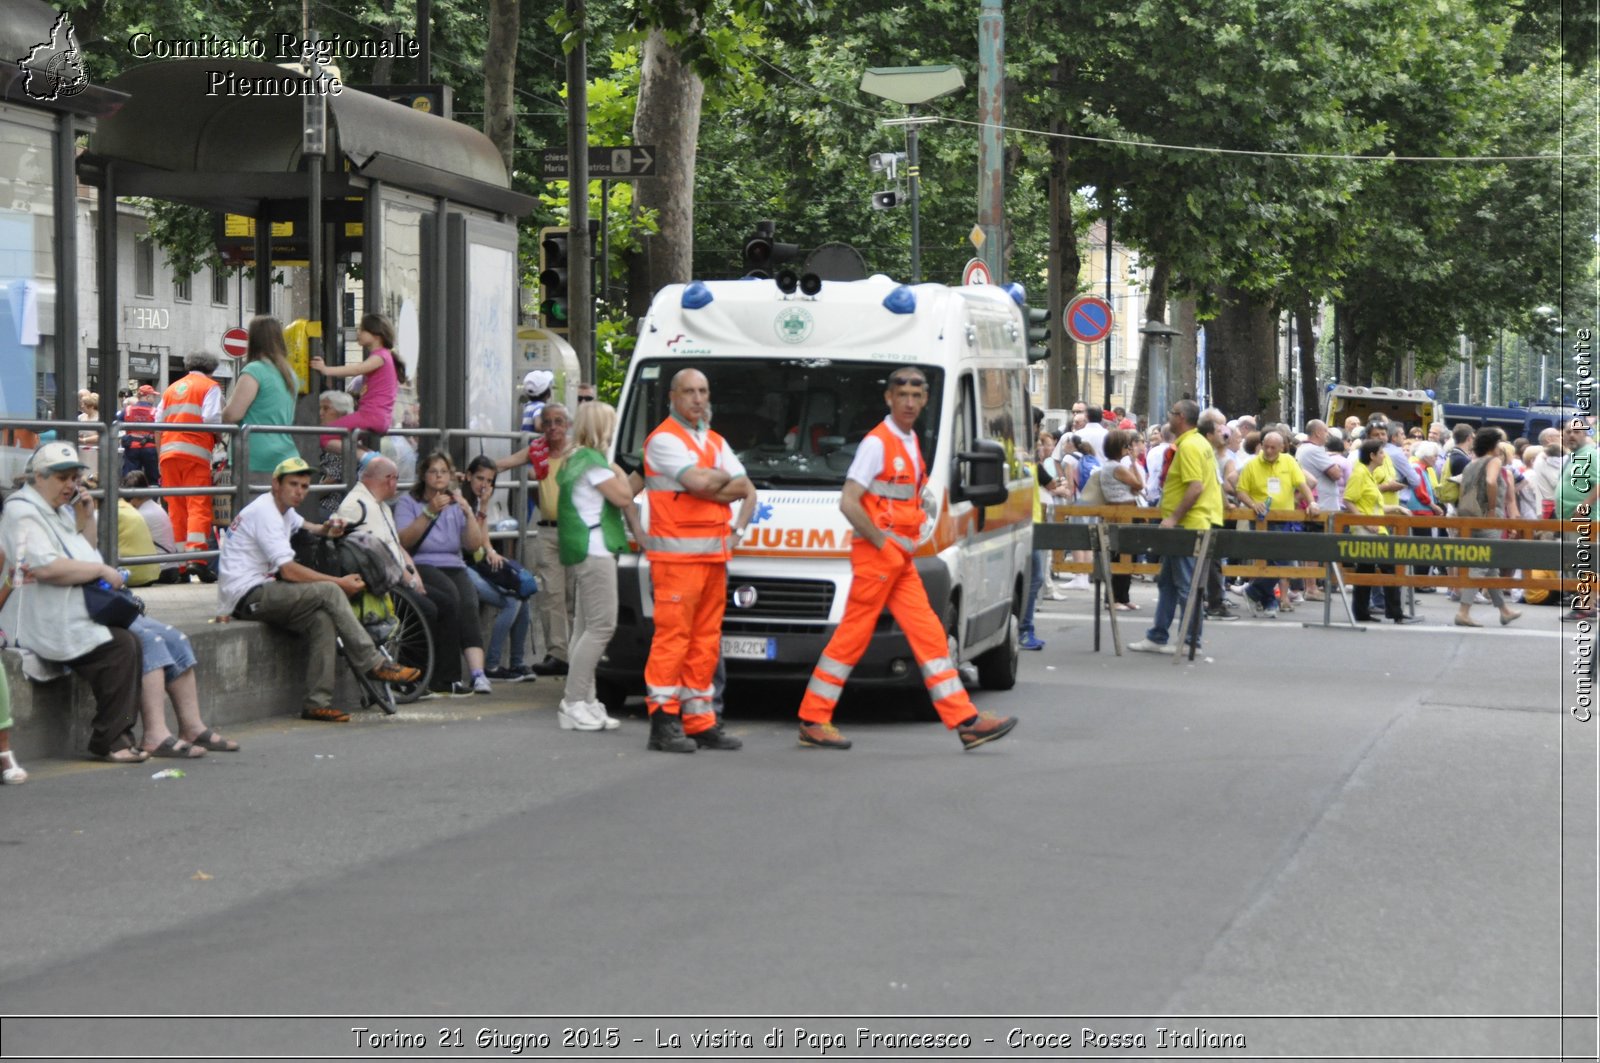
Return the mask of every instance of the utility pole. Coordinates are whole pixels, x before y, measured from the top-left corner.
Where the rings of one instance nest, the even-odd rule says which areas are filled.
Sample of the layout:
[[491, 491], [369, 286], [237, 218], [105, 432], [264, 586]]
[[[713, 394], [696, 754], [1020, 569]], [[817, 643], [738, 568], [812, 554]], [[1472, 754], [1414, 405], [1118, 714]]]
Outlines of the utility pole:
[[978, 116], [980, 123], [977, 224], [985, 237], [978, 253], [996, 284], [1005, 283], [1003, 246], [1004, 172], [1003, 141], [1004, 105], [1004, 27], [1003, 0], [982, 0], [979, 21], [979, 61]]
[[569, 209], [568, 273], [569, 315], [568, 339], [577, 353], [582, 381], [590, 383], [597, 381], [594, 348], [594, 309], [592, 296], [591, 251], [589, 239], [587, 142], [586, 55], [586, 17], [584, 0], [567, 0], [567, 12], [572, 20], [574, 45], [567, 58], [568, 108]]

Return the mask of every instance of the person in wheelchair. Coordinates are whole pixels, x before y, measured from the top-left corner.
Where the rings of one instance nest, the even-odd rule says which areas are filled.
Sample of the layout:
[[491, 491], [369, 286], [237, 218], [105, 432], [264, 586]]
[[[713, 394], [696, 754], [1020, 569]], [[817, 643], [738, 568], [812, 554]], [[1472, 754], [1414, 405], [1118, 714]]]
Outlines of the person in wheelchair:
[[261, 621], [293, 631], [305, 638], [308, 687], [301, 718], [326, 722], [348, 722], [350, 714], [332, 706], [339, 640], [357, 669], [380, 682], [413, 682], [421, 676], [417, 669], [395, 664], [383, 656], [351, 608], [349, 598], [361, 592], [365, 584], [359, 575], [329, 576], [295, 562], [290, 536], [302, 527], [315, 534], [341, 535], [344, 525], [335, 519], [324, 525], [307, 524], [295, 510], [306, 498], [312, 475], [311, 467], [300, 457], [287, 458], [273, 470], [272, 491], [255, 499], [236, 516], [223, 543], [219, 566], [219, 613], [239, 619]]

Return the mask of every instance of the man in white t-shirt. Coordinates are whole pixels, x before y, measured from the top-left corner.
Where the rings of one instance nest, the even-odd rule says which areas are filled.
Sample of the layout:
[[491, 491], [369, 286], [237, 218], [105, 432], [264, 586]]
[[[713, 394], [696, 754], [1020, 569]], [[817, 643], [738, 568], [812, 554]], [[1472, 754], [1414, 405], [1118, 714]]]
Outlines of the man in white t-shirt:
[[1103, 423], [1103, 412], [1102, 407], [1089, 403], [1086, 407], [1086, 421], [1084, 426], [1074, 432], [1078, 439], [1088, 442], [1097, 457], [1103, 463], [1105, 458], [1104, 449], [1104, 441], [1108, 431]]
[[1307, 423], [1307, 440], [1296, 449], [1295, 457], [1316, 497], [1319, 508], [1328, 513], [1337, 513], [1341, 508], [1345, 478], [1347, 474], [1346, 465], [1339, 455], [1326, 449], [1331, 430], [1326, 423], [1317, 418]]
[[913, 559], [931, 524], [932, 498], [926, 487], [927, 470], [914, 427], [928, 400], [926, 376], [916, 367], [901, 367], [890, 373], [884, 397], [890, 414], [863, 439], [846, 474], [839, 505], [853, 532], [851, 551], [852, 578], [845, 613], [816, 665], [799, 710], [799, 741], [802, 746], [843, 750], [851, 745], [832, 723], [832, 714], [852, 670], [867, 649], [883, 609], [888, 608], [909, 643], [934, 706], [947, 728], [956, 731], [965, 751], [1002, 737], [1015, 727], [1017, 718], [976, 711], [949, 653], [943, 625], [931, 605]]
[[357, 667], [381, 682], [413, 682], [421, 676], [417, 669], [393, 664], [381, 654], [356, 618], [348, 599], [364, 588], [360, 575], [328, 576], [296, 562], [289, 538], [302, 526], [315, 534], [342, 534], [337, 518], [327, 526], [306, 523], [296, 510], [308, 492], [313, 470], [303, 459], [293, 456], [274, 468], [272, 490], [246, 506], [232, 522], [219, 559], [219, 613], [241, 619], [259, 621], [283, 627], [304, 637], [308, 687], [301, 718], [326, 722], [349, 722], [349, 713], [332, 707], [338, 638]]

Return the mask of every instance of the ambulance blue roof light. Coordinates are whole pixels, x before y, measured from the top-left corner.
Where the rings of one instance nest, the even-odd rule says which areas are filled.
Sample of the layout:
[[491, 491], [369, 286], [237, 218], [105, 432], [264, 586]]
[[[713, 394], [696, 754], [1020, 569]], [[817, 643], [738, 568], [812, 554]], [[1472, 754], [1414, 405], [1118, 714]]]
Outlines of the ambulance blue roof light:
[[710, 304], [714, 298], [709, 288], [702, 281], [693, 281], [684, 287], [681, 299], [681, 308], [688, 310], [698, 310]]
[[882, 305], [892, 313], [899, 314], [913, 314], [916, 309], [916, 296], [910, 287], [902, 284], [898, 286], [885, 297]]

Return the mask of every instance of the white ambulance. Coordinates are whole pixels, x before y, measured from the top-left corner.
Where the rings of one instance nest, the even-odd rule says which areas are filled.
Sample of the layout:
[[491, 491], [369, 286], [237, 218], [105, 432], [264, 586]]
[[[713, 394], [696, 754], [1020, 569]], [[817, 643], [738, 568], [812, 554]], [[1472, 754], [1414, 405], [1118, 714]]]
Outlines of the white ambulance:
[[[1034, 485], [1030, 466], [1033, 432], [1026, 392], [1026, 326], [1018, 299], [994, 286], [903, 285], [878, 275], [861, 281], [808, 283], [809, 295], [794, 289], [794, 279], [695, 282], [662, 289], [644, 320], [622, 394], [614, 454], [626, 468], [640, 469], [646, 437], [668, 415], [670, 380], [682, 368], [700, 369], [710, 381], [713, 429], [727, 440], [759, 491], [759, 509], [729, 564], [722, 652], [729, 676], [805, 680], [844, 612], [850, 583], [851, 529], [838, 507], [844, 477], [863, 435], [885, 418], [886, 377], [898, 366], [914, 364], [927, 376], [931, 397], [917, 426], [936, 510], [914, 559], [933, 606], [944, 618], [952, 660], [973, 662], [983, 687], [1011, 689], [1018, 669], [1020, 620], [1028, 584]], [[649, 562], [636, 550], [620, 559], [618, 629], [598, 670], [599, 696], [614, 711], [626, 696], [639, 691], [653, 633]], [[920, 673], [903, 635], [886, 611], [850, 683], [921, 686]]]

